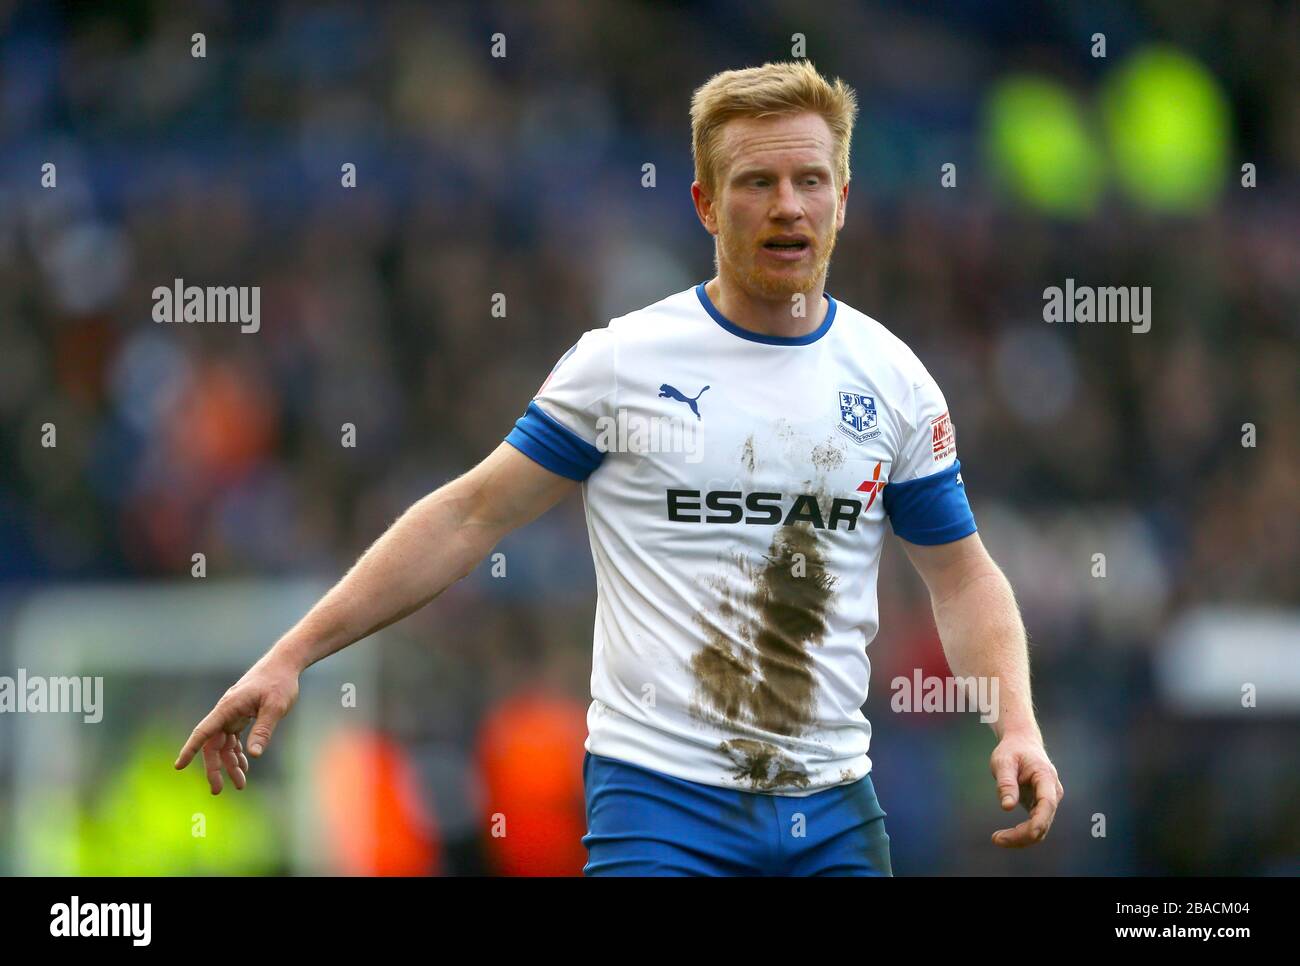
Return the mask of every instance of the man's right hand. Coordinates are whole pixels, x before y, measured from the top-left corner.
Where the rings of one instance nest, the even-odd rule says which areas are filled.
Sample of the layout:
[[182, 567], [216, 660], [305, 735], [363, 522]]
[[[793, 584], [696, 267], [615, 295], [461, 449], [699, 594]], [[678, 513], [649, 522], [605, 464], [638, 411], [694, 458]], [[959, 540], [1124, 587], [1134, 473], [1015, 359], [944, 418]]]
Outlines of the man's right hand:
[[184, 769], [201, 749], [212, 795], [219, 794], [223, 787], [222, 770], [223, 766], [237, 789], [242, 790], [247, 782], [248, 762], [239, 736], [250, 722], [254, 722], [249, 738], [248, 753], [257, 758], [265, 751], [277, 723], [288, 713], [298, 697], [299, 669], [272, 652], [258, 662], [232, 687], [226, 692], [213, 709], [194, 729], [174, 763], [176, 770]]

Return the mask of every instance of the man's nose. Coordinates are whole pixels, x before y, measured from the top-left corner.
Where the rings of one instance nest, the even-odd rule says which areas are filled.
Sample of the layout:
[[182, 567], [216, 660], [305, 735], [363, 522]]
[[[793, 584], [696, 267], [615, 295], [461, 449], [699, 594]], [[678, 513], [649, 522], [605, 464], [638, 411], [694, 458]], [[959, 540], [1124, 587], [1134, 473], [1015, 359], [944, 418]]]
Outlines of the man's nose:
[[792, 220], [798, 217], [802, 212], [802, 204], [794, 185], [792, 179], [784, 178], [778, 182], [776, 194], [772, 207], [772, 218], [780, 220]]

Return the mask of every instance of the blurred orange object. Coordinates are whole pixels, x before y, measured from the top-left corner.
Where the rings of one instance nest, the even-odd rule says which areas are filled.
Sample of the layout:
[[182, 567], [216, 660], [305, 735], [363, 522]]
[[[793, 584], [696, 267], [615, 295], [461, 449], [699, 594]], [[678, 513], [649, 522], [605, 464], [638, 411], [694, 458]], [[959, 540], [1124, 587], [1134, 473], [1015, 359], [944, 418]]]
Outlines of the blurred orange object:
[[337, 732], [323, 744], [315, 770], [324, 823], [337, 874], [372, 876], [419, 876], [440, 874], [441, 854], [440, 839], [436, 823], [423, 795], [415, 771], [398, 743], [383, 735], [361, 729]]
[[257, 377], [229, 362], [207, 364], [198, 370], [175, 412], [169, 438], [176, 461], [181, 465], [192, 467], [204, 475], [224, 480], [237, 477], [268, 454], [274, 446], [277, 430], [277, 410], [274, 399]]
[[571, 699], [532, 691], [511, 698], [498, 705], [488, 716], [479, 739], [478, 755], [486, 789], [488, 849], [500, 873], [513, 876], [557, 876], [580, 875], [587, 855], [580, 841], [586, 826], [581, 768], [586, 729], [584, 706]]

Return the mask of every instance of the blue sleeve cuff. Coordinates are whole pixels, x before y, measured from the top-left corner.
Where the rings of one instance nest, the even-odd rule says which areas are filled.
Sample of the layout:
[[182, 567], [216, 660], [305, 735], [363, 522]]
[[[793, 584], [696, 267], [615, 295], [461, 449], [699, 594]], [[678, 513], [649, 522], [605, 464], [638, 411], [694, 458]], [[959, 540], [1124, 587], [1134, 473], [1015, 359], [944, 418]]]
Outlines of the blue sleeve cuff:
[[952, 466], [926, 477], [899, 483], [888, 482], [883, 491], [883, 504], [895, 532], [901, 538], [917, 545], [935, 545], [956, 541], [978, 530], [967, 499], [964, 485], [958, 481], [960, 462], [955, 460]]
[[543, 467], [557, 474], [576, 481], [583, 481], [599, 466], [604, 457], [604, 453], [555, 420], [533, 401], [504, 440]]

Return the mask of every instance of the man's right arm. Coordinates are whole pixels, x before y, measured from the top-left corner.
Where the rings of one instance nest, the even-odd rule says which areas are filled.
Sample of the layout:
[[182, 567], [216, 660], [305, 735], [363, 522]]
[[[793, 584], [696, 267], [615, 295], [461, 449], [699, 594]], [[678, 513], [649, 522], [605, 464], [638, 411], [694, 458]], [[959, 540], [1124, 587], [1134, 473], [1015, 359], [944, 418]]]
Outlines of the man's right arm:
[[304, 668], [418, 610], [475, 568], [504, 535], [543, 514], [579, 483], [551, 472], [503, 441], [480, 465], [413, 504], [362, 556], [348, 573], [234, 685], [192, 732], [174, 765], [182, 770], [201, 748], [212, 793], [221, 791], [223, 764], [238, 789], [243, 787], [248, 764], [238, 735], [253, 721], [248, 750], [255, 758], [265, 749], [274, 727], [297, 699], [297, 678]]
[[422, 608], [452, 584], [469, 574], [507, 533], [535, 519], [577, 486], [576, 482], [548, 471], [504, 442], [478, 466], [413, 504], [362, 556], [344, 578], [275, 646], [300, 670]]

